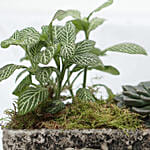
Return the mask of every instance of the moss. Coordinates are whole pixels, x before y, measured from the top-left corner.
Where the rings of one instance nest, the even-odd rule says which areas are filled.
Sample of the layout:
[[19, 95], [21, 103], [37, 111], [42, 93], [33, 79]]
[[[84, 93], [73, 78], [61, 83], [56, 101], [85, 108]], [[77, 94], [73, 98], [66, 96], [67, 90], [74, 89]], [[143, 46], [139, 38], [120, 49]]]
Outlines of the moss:
[[38, 114], [34, 113], [29, 113], [23, 116], [18, 115], [15, 111], [8, 111], [6, 114], [10, 116], [11, 120], [7, 125], [6, 127], [8, 128], [19, 129], [25, 129], [23, 128], [30, 129], [40, 128], [57, 129], [92, 129], [109, 128], [130, 129], [139, 129], [143, 127], [142, 125], [142, 121], [138, 119], [139, 115], [134, 113], [132, 113], [126, 109], [121, 109], [116, 106], [112, 101], [103, 101], [89, 102], [81, 101], [77, 99], [75, 99], [73, 103], [66, 106], [66, 108], [62, 111], [54, 115], [48, 114], [44, 114], [40, 116]]

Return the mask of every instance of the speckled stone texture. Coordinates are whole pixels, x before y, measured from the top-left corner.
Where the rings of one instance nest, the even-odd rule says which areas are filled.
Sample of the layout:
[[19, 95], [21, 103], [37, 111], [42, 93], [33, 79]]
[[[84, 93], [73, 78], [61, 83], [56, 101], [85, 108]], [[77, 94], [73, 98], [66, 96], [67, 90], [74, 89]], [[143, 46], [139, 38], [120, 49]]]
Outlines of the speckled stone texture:
[[3, 150], [81, 150], [79, 149], [86, 150], [139, 150], [150, 150], [150, 130], [138, 131], [126, 131], [126, 133], [121, 131], [122, 130], [107, 129], [95, 130], [94, 129], [90, 130], [50, 130], [46, 129], [36, 130], [12, 130], [4, 129], [3, 132]]

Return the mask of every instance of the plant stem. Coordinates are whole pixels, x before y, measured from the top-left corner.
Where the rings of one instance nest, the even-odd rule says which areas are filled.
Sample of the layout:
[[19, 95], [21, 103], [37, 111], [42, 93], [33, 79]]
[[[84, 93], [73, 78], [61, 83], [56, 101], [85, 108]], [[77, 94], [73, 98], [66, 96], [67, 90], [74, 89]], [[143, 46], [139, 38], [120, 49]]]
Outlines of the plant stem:
[[56, 94], [56, 99], [59, 100], [60, 99], [60, 95], [62, 87], [62, 83], [65, 73], [66, 68], [64, 64], [62, 62], [62, 70], [58, 79], [58, 88]]
[[[84, 70], [83, 83], [83, 88], [86, 88], [87, 76], [87, 67], [85, 67]], [[87, 41], [89, 39], [89, 35], [88, 35], [87, 31], [84, 31], [86, 39]]]

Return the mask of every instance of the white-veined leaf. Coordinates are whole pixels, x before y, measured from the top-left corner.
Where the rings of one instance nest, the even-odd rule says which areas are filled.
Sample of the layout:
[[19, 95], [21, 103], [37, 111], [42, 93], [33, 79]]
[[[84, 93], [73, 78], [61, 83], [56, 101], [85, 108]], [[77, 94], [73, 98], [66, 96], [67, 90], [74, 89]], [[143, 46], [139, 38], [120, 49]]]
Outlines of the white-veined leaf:
[[86, 40], [82, 41], [76, 44], [75, 53], [77, 55], [83, 54], [88, 52], [94, 48], [95, 42], [90, 40]]
[[38, 31], [36, 31], [33, 27], [29, 27], [27, 28], [26, 28], [20, 31], [17, 30], [10, 38], [1, 42], [1, 47], [3, 48], [7, 48], [11, 45], [19, 45], [24, 48], [27, 49], [33, 46], [37, 43], [38, 43], [40, 39], [40, 35]]
[[101, 10], [106, 7], [110, 6], [113, 2], [113, 0], [109, 0], [94, 10], [89, 14], [88, 19], [93, 15], [93, 13], [97, 12]]
[[25, 91], [23, 93], [19, 98], [18, 102], [18, 106], [19, 114], [22, 115], [23, 115], [36, 109], [37, 106], [48, 98], [48, 89], [44, 88], [35, 88], [31, 87], [29, 88]]
[[73, 63], [78, 65], [87, 67], [88, 66], [96, 66], [100, 65], [103, 66], [103, 64], [99, 57], [97, 55], [90, 53], [84, 53], [86, 54], [76, 55], [71, 59], [71, 63], [72, 61]]
[[147, 55], [147, 54], [144, 48], [136, 44], [130, 43], [120, 43], [122, 44], [118, 44], [108, 48], [103, 51], [106, 51], [119, 52], [131, 54], [140, 54]]
[[60, 35], [59, 38], [61, 42], [66, 44], [73, 43], [75, 42], [76, 36], [75, 27], [72, 22], [67, 22], [65, 26], [62, 28], [61, 29]]
[[49, 82], [50, 81], [50, 77], [52, 73], [52, 69], [49, 67], [40, 67], [37, 71], [36, 75], [35, 76], [35, 77], [40, 83], [45, 84]]
[[75, 44], [73, 43], [70, 43], [66, 44], [62, 44], [60, 53], [63, 58], [68, 59], [69, 59], [74, 56], [75, 52]]
[[62, 10], [58, 10], [55, 14], [52, 20], [53, 21], [56, 19], [61, 20], [65, 18], [66, 17], [71, 16], [76, 19], [80, 19], [81, 17], [80, 12], [77, 10], [65, 10], [67, 11]]
[[88, 67], [88, 70], [92, 70], [93, 69], [97, 70], [108, 73], [114, 75], [120, 75], [120, 73], [115, 67], [111, 66], [102, 66], [104, 67], [100, 66], [96, 66], [94, 67]]
[[15, 82], [17, 82], [18, 79], [27, 71], [29, 70], [26, 69], [22, 71], [17, 75]]
[[93, 30], [97, 29], [96, 28], [104, 23], [105, 19], [96, 17], [94, 18], [93, 18], [90, 22], [88, 30], [87, 29], [88, 34]]
[[89, 89], [82, 88], [78, 89], [78, 91], [76, 93], [76, 95], [79, 100], [88, 101], [95, 101], [95, 99], [90, 90]]
[[14, 91], [13, 92], [14, 95], [18, 96], [27, 89], [32, 82], [31, 77], [31, 75], [27, 75], [18, 85]]
[[25, 66], [17, 65], [13, 64], [9, 64], [1, 68], [0, 69], [0, 81], [7, 79], [7, 78], [13, 74], [16, 69], [25, 68]]
[[47, 65], [51, 60], [54, 55], [55, 51], [55, 48], [53, 46], [49, 46], [51, 47], [48, 47], [44, 50], [40, 52], [35, 56], [34, 60], [35, 62]]
[[60, 40], [61, 29], [64, 27], [60, 26], [53, 26], [52, 32], [53, 36], [53, 39], [55, 44], [59, 42]]

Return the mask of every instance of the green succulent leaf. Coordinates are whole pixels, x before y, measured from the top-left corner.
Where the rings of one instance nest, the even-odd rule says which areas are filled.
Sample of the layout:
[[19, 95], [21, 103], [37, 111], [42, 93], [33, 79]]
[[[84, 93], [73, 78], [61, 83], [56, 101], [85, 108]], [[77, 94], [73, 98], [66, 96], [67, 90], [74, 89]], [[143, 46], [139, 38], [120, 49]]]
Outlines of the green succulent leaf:
[[103, 4], [96, 9], [94, 10], [89, 14], [88, 19], [93, 15], [93, 13], [99, 12], [101, 10], [106, 7], [110, 6], [113, 2], [113, 0], [109, 0]]
[[17, 30], [10, 38], [1, 42], [1, 47], [3, 48], [7, 48], [11, 45], [19, 45], [24, 48], [26, 49], [33, 46], [40, 41], [40, 35], [38, 31], [36, 31], [33, 27], [29, 27], [27, 28], [26, 28], [20, 31]]
[[22, 94], [19, 98], [18, 102], [18, 106], [19, 114], [22, 115], [23, 115], [29, 112], [34, 111], [39, 104], [44, 101], [48, 98], [48, 90], [45, 88], [35, 88], [31, 87], [29, 88], [25, 91]]
[[94, 18], [93, 18], [90, 22], [88, 30], [87, 29], [88, 34], [93, 30], [97, 29], [96, 28], [104, 23], [105, 19], [96, 17]]
[[123, 99], [126, 105], [131, 106], [140, 107], [144, 106], [148, 104], [150, 104], [150, 101], [145, 101], [141, 99], [137, 99], [126, 96], [124, 96]]
[[34, 59], [35, 62], [47, 65], [51, 60], [53, 57], [55, 52], [55, 48], [53, 46], [49, 46], [51, 47], [48, 47], [44, 50], [37, 54]]
[[31, 75], [27, 75], [18, 85], [14, 91], [13, 92], [14, 95], [18, 96], [22, 94], [29, 86], [32, 82], [31, 77]]
[[55, 14], [52, 20], [53, 21], [56, 19], [60, 21], [69, 16], [71, 16], [76, 19], [80, 19], [81, 17], [80, 12], [77, 10], [65, 10], [67, 11], [62, 10], [58, 10]]
[[84, 53], [86, 54], [76, 55], [71, 59], [71, 63], [72, 62], [75, 64], [86, 67], [89, 66], [96, 66], [100, 65], [103, 66], [103, 64], [99, 57], [98, 56], [91, 53]]
[[81, 19], [74, 19], [76, 20], [71, 20], [71, 21], [75, 26], [77, 30], [77, 32], [82, 31], [80, 30], [87, 31], [89, 26], [89, 22], [85, 20]]
[[21, 68], [25, 68], [25, 66], [12, 64], [7, 64], [9, 65], [4, 66], [1, 68], [0, 69], [0, 81], [4, 80], [11, 76], [14, 72], [16, 70]]
[[70, 22], [66, 23], [66, 24], [61, 30], [59, 38], [61, 42], [67, 44], [76, 42], [75, 41], [76, 37], [75, 26]]
[[115, 67], [111, 66], [104, 66], [98, 65], [100, 66], [90, 67], [89, 66], [88, 70], [92, 70], [93, 69], [97, 70], [108, 73], [114, 75], [120, 75], [120, 73]]
[[52, 69], [49, 67], [40, 67], [37, 71], [36, 75], [35, 76], [35, 77], [40, 83], [45, 84], [49, 82], [50, 81], [50, 77], [52, 73]]
[[75, 53], [77, 55], [83, 54], [88, 52], [94, 48], [95, 44], [95, 42], [90, 40], [85, 40], [83, 41], [82, 41], [76, 44]]
[[122, 44], [118, 44], [104, 50], [105, 51], [119, 52], [123, 53], [134, 54], [140, 54], [147, 55], [146, 51], [140, 46], [136, 44], [130, 43], [120, 43]]
[[84, 101], [95, 101], [95, 99], [90, 90], [89, 89], [81, 88], [79, 89], [78, 90], [76, 93], [77, 98]]
[[55, 114], [59, 112], [65, 108], [65, 104], [61, 101], [60, 100], [56, 100], [52, 102], [50, 108], [49, 106], [47, 110], [46, 110], [48, 113]]
[[141, 114], [150, 114], [150, 105], [148, 105], [140, 108], [136, 107], [132, 107], [132, 109], [133, 111], [138, 113]]
[[60, 53], [63, 58], [68, 59], [69, 59], [73, 57], [75, 53], [75, 44], [73, 43], [64, 44], [66, 43], [62, 44]]

